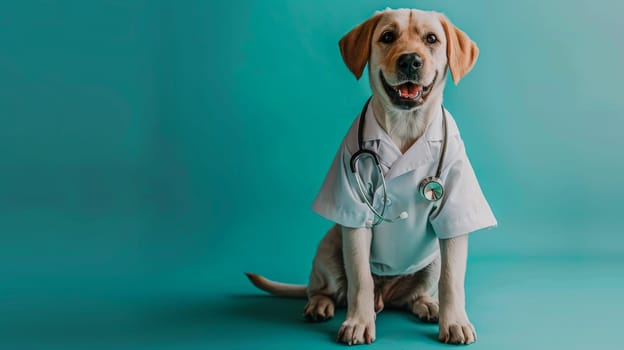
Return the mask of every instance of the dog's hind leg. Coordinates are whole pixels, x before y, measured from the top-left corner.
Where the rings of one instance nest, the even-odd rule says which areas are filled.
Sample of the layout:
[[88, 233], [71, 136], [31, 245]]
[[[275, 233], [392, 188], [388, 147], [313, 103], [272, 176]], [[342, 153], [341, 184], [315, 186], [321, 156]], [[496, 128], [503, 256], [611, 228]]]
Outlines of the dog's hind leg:
[[381, 291], [384, 299], [390, 307], [399, 308], [406, 308], [424, 322], [437, 322], [439, 317], [439, 306], [437, 288], [440, 275], [441, 261], [439, 255], [431, 264], [413, 274], [405, 276], [397, 277], [384, 281], [382, 277], [377, 277], [378, 283], [382, 286]]
[[344, 306], [346, 303], [346, 280], [342, 256], [342, 243], [340, 227], [336, 224], [327, 233], [319, 245], [314, 259], [313, 266], [308, 285], [308, 302], [304, 309], [303, 315], [308, 320], [314, 322], [319, 322], [331, 319], [334, 315], [334, 311], [337, 306]]
[[303, 314], [305, 318], [309, 321], [314, 322], [320, 322], [325, 321], [331, 319], [334, 315], [335, 305], [333, 299], [325, 295], [321, 294], [316, 294], [309, 297], [308, 302], [305, 307]]
[[410, 311], [418, 317], [421, 321], [433, 323], [437, 323], [439, 318], [438, 283], [440, 275], [440, 267], [441, 263], [439, 255], [432, 263], [412, 276], [411, 281], [413, 290], [408, 300], [407, 306]]
[[433, 323], [437, 323], [439, 318], [438, 283], [440, 276], [440, 271], [441, 261], [439, 255], [431, 264], [414, 274], [411, 278], [412, 292], [408, 299], [407, 306], [410, 311], [418, 317], [421, 321]]

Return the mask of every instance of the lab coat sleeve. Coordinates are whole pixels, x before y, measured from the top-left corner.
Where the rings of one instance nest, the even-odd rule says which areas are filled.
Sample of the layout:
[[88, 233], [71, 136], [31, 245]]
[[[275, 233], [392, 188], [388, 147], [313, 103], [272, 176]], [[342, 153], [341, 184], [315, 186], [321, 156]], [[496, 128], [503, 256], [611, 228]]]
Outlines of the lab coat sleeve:
[[477, 179], [466, 153], [463, 141], [458, 137], [455, 151], [442, 175], [445, 192], [440, 204], [430, 215], [430, 222], [438, 238], [445, 239], [452, 238], [479, 230], [494, 227], [498, 224], [480, 187]]
[[346, 227], [370, 227], [372, 224], [372, 215], [367, 207], [360, 198], [356, 182], [353, 174], [350, 169], [350, 161], [351, 155], [347, 148], [343, 142], [333, 161], [332, 165], [314, 202], [311, 208], [319, 215], [329, 220]]

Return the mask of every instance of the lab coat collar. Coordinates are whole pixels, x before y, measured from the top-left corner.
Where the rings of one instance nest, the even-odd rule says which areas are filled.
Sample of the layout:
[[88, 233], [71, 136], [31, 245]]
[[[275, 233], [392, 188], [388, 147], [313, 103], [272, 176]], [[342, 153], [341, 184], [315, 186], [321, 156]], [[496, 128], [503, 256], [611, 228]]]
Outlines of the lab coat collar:
[[[374, 150], [379, 156], [379, 161], [389, 169], [385, 175], [387, 182], [391, 179], [416, 169], [426, 164], [432, 165], [434, 159], [429, 142], [441, 142], [444, 137], [441, 108], [436, 109], [437, 111], [426, 131], [405, 153], [401, 153], [399, 149], [394, 143], [387, 132], [378, 123], [371, 106], [369, 106], [366, 112], [365, 116], [363, 138], [364, 148]], [[447, 121], [450, 127], [450, 117], [447, 111]]]
[[[386, 131], [378, 123], [371, 105], [369, 103], [365, 116], [363, 139], [364, 143], [371, 141], [388, 141], [392, 144], [394, 144]], [[442, 108], [435, 108], [435, 115], [432, 119], [429, 126], [428, 126], [423, 135], [419, 140], [424, 138], [428, 141], [442, 141], [444, 138]], [[447, 123], [451, 124], [448, 117], [448, 111], [446, 111], [447, 117]]]

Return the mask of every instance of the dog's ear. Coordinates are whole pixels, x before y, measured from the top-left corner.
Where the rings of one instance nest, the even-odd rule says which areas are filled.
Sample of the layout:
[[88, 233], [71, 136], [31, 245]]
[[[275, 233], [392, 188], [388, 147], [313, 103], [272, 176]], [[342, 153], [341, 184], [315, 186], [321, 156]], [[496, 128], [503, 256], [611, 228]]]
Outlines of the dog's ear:
[[447, 59], [454, 83], [457, 84], [473, 67], [477, 59], [479, 52], [477, 45], [462, 31], [450, 22], [446, 16], [440, 14], [440, 20], [445, 32], [447, 41]]
[[370, 55], [372, 35], [377, 24], [382, 15], [381, 13], [376, 13], [375, 15], [354, 28], [340, 39], [339, 45], [342, 56], [344, 62], [351, 72], [355, 75], [356, 79], [360, 78], [366, 65]]

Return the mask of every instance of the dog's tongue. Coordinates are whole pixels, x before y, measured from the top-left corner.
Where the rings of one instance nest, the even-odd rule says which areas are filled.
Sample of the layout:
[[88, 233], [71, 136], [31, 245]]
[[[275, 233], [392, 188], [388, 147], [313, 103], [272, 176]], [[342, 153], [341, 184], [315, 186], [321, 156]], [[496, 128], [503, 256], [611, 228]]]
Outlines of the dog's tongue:
[[399, 85], [400, 95], [403, 97], [414, 97], [422, 90], [422, 86], [409, 83], [407, 83], [400, 86]]

